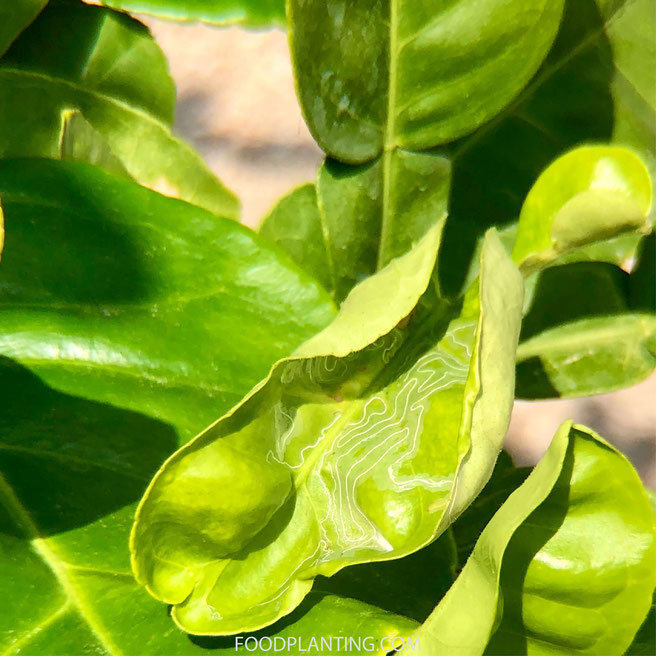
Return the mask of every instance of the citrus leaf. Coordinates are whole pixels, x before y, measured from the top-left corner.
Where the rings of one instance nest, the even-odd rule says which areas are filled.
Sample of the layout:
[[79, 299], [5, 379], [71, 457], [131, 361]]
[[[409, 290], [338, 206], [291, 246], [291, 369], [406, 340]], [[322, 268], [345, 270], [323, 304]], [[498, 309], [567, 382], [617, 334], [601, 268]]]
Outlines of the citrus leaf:
[[285, 0], [94, 0], [90, 0], [95, 4], [100, 4], [120, 10], [140, 13], [164, 19], [185, 22], [200, 22], [216, 25], [230, 25], [235, 24], [242, 27], [285, 26]]
[[438, 300], [424, 307], [432, 289], [420, 297], [430, 283], [440, 226], [431, 229], [418, 246], [354, 288], [331, 326], [304, 344], [292, 358], [279, 362], [261, 385], [229, 414], [172, 457], [155, 477], [139, 509], [132, 537], [133, 561], [137, 577], [158, 598], [176, 605], [172, 616], [188, 632], [224, 635], [265, 626], [294, 609], [308, 592], [316, 574], [331, 575], [349, 564], [396, 558], [414, 552], [442, 533], [483, 487], [492, 470], [507, 426], [512, 399], [514, 357], [521, 303], [521, 277], [492, 233], [483, 252], [483, 277], [459, 309]]
[[[165, 610], [136, 584], [130, 570], [128, 540], [136, 503], [160, 464], [178, 447], [239, 399], [277, 360], [328, 323], [334, 315], [332, 303], [321, 287], [245, 227], [181, 201], [170, 199], [87, 164], [46, 160], [5, 160], [0, 162], [0, 192], [7, 221], [7, 244], [0, 272], [0, 391], [3, 398], [0, 419], [0, 576], [5, 588], [0, 616], [0, 642], [5, 654], [200, 654], [203, 650], [172, 626]], [[354, 623], [371, 611], [350, 608]]]
[[[592, 143], [609, 143], [631, 149], [646, 163], [652, 177], [656, 169], [656, 83], [644, 72], [656, 69], [656, 52], [651, 39], [643, 36], [656, 32], [656, 17], [651, 0], [579, 0], [567, 3], [558, 36], [545, 62], [534, 78], [511, 104], [475, 133], [452, 144], [447, 150], [452, 163], [452, 186], [447, 224], [440, 256], [440, 282], [445, 293], [455, 294], [476, 276], [476, 246], [491, 225], [500, 230], [516, 225], [524, 199], [540, 174], [557, 158], [577, 146]], [[637, 234], [599, 243], [585, 258], [611, 262], [628, 261], [634, 254], [641, 235]]]
[[328, 156], [351, 164], [367, 162], [398, 147], [421, 151], [469, 133], [496, 114], [514, 98], [538, 68], [549, 49], [558, 28], [563, 4], [561, 0], [532, 0], [528, 2], [497, 0], [448, 2], [429, 5], [420, 1], [368, 0], [355, 6], [343, 0], [291, 0], [289, 4], [290, 39], [300, 101], [310, 131]]
[[0, 56], [4, 53], [14, 40], [34, 19], [47, 3], [48, 0], [15, 0], [0, 7]]
[[48, 6], [0, 60], [0, 156], [4, 158], [21, 157], [42, 157], [59, 158], [63, 118], [71, 110], [78, 111], [103, 138], [130, 175], [141, 184], [205, 207], [223, 217], [238, 218], [238, 203], [234, 197], [209, 170], [197, 153], [170, 133], [175, 101], [175, 89], [164, 56], [145, 27], [126, 15], [78, 3], [60, 2]]
[[505, 502], [482, 533], [471, 556], [451, 590], [416, 634], [425, 652], [473, 656], [484, 654], [623, 654], [647, 613], [656, 581], [656, 522], [638, 475], [624, 456], [589, 430], [566, 422], [558, 431], [546, 455], [522, 485]]
[[[525, 273], [549, 266], [571, 252], [595, 242], [613, 238], [625, 232], [649, 232], [649, 215], [651, 208], [652, 191], [649, 173], [640, 159], [627, 149], [607, 146], [586, 146], [574, 150], [560, 157], [541, 174], [529, 192], [522, 207], [512, 257]], [[613, 262], [620, 265], [624, 262]]]
[[[610, 264], [598, 262], [584, 262], [555, 267], [542, 272], [529, 281], [528, 310], [523, 322], [517, 354], [517, 397], [524, 398], [572, 397], [608, 392], [635, 384], [647, 377], [656, 368], [656, 314], [646, 301], [642, 303], [639, 292], [646, 281], [641, 280], [641, 266], [631, 275]], [[650, 250], [648, 246], [641, 251], [649, 258]], [[646, 245], [653, 244], [653, 238], [645, 238]], [[653, 286], [653, 276], [645, 287]]]

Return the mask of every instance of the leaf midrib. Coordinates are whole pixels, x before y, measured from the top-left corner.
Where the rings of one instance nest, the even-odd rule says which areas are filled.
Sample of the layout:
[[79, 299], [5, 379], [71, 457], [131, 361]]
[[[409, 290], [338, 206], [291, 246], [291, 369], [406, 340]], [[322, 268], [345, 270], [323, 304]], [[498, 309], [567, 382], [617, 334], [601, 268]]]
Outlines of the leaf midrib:
[[[35, 523], [27, 510], [22, 504], [12, 488], [2, 473], [0, 473], [0, 494], [11, 517], [30, 537], [30, 543], [34, 551], [52, 572], [71, 605], [75, 607], [89, 629], [110, 656], [122, 656], [122, 652], [106, 632], [105, 628], [86, 603], [68, 572], [65, 562], [46, 540], [41, 536]], [[61, 607], [59, 611], [64, 612], [65, 607]]]
[[134, 114], [143, 120], [156, 126], [167, 134], [168, 137], [173, 138], [166, 123], [145, 111], [124, 101], [96, 90], [77, 84], [64, 78], [48, 75], [30, 70], [11, 67], [0, 67], [0, 78], [6, 76], [10, 78], [14, 77], [19, 79], [23, 78], [32, 78], [42, 82], [48, 85], [61, 85], [67, 87], [80, 94], [94, 99], [102, 103], [113, 105], [125, 112]]
[[386, 255], [388, 251], [388, 243], [391, 237], [390, 232], [390, 216], [392, 173], [392, 161], [393, 153], [396, 147], [396, 116], [395, 107], [396, 103], [398, 70], [397, 65], [398, 0], [390, 0], [389, 45], [389, 72], [386, 119], [384, 135], [382, 171], [383, 169], [383, 193], [381, 213], [381, 230], [377, 258], [377, 270], [382, 269], [386, 263]]
[[610, 317], [616, 321], [611, 325], [600, 327], [591, 332], [589, 325], [590, 320], [584, 320], [577, 322], [586, 324], [583, 331], [562, 335], [558, 335], [564, 328], [558, 326], [519, 344], [517, 351], [517, 361], [520, 362], [534, 356], [540, 356], [552, 354], [567, 353], [576, 349], [582, 348], [588, 351], [592, 348], [612, 344], [638, 336], [645, 339], [649, 337], [652, 331], [656, 330], [656, 320], [647, 315], [632, 314]]

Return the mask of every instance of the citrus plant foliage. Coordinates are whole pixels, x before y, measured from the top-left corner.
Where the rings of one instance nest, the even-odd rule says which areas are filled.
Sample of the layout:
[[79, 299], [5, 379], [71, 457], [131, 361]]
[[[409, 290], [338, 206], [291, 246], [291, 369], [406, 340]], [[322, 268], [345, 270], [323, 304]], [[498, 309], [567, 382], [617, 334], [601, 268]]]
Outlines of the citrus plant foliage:
[[[516, 468], [502, 449], [514, 399], [574, 397], [621, 389], [646, 378], [656, 368], [656, 246], [653, 229], [656, 117], [656, 15], [652, 0], [361, 0], [150, 0], [50, 0], [15, 0], [0, 7], [0, 200], [4, 225], [0, 285], [0, 518], [0, 654], [143, 656], [245, 653], [244, 636], [294, 638], [298, 646], [322, 635], [372, 639], [380, 655], [382, 637], [412, 638], [426, 655], [541, 654], [652, 654], [655, 648], [653, 598], [656, 585], [656, 518], [653, 500], [626, 457], [593, 431], [565, 421], [535, 468]], [[289, 191], [253, 231], [240, 224], [238, 200], [172, 131], [176, 92], [164, 57], [148, 30], [128, 12], [217, 25], [287, 26], [300, 106], [311, 132], [326, 155], [314, 181]]]

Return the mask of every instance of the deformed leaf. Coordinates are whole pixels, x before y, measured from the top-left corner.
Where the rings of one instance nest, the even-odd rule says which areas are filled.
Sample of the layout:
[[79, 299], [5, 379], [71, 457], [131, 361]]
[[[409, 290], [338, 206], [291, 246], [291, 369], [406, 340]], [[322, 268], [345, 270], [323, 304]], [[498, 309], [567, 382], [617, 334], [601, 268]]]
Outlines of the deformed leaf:
[[291, 48], [301, 105], [310, 130], [327, 155], [348, 163], [366, 162], [397, 147], [413, 150], [424, 150], [466, 134], [494, 116], [513, 99], [539, 67], [557, 31], [564, 3], [560, 0], [507, 1], [499, 0], [429, 3], [421, 1], [369, 0], [355, 4], [342, 0], [291, 0], [288, 6]]
[[310, 589], [316, 574], [331, 575], [350, 564], [397, 558], [417, 550], [442, 533], [487, 482], [506, 430], [513, 393], [514, 353], [521, 310], [521, 278], [493, 233], [483, 249], [481, 279], [459, 308], [433, 299], [431, 289], [420, 297], [430, 283], [440, 226], [431, 229], [417, 247], [353, 289], [332, 325], [274, 367], [269, 377], [231, 412], [171, 458], [154, 479], [138, 511], [132, 538], [133, 562], [137, 578], [158, 598], [175, 605], [172, 616], [187, 632], [224, 635], [268, 625], [295, 608]]
[[560, 427], [545, 457], [526, 480], [499, 509], [481, 535], [470, 558], [453, 587], [417, 633], [424, 653], [472, 656], [487, 654], [623, 654], [647, 613], [656, 581], [656, 521], [640, 479], [624, 456], [587, 429], [567, 423]]
[[558, 259], [576, 249], [600, 241], [615, 237], [625, 232], [649, 232], [649, 214], [651, 207], [652, 189], [648, 171], [639, 158], [627, 149], [608, 146], [585, 146], [572, 151], [560, 157], [541, 174], [528, 194], [521, 210], [515, 244], [513, 250], [513, 258], [524, 272], [531, 272], [554, 263]]
[[59, 158], [63, 113], [76, 110], [100, 134], [131, 176], [144, 185], [205, 207], [215, 213], [230, 218], [238, 217], [238, 203], [234, 197], [209, 170], [197, 153], [170, 133], [175, 101], [175, 87], [169, 75], [165, 58], [145, 27], [127, 15], [105, 9], [62, 1], [48, 6], [0, 60], [0, 157], [42, 157]]
[[43, 8], [47, 3], [48, 0], [13, 0], [0, 6], [0, 56], [4, 53], [21, 31], [27, 27]]
[[285, 0], [82, 0], [95, 4], [100, 4], [120, 10], [142, 13], [163, 19], [186, 22], [201, 22], [216, 25], [227, 25], [236, 24], [243, 27], [260, 27], [272, 25], [281, 26], [285, 24]]

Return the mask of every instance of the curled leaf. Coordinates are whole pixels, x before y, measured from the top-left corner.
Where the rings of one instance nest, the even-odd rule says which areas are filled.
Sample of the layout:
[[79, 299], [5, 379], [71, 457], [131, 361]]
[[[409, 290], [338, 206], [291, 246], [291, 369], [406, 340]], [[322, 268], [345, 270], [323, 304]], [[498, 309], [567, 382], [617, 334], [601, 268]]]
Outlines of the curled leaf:
[[457, 581], [417, 633], [424, 653], [460, 656], [526, 654], [623, 654], [648, 612], [656, 580], [656, 520], [638, 475], [625, 457], [589, 430], [566, 421], [557, 432], [546, 455], [522, 485], [504, 503], [485, 528]]
[[329, 576], [350, 564], [393, 559], [420, 549], [445, 530], [488, 480], [505, 432], [512, 402], [514, 357], [521, 307], [522, 279], [492, 232], [482, 252], [481, 279], [459, 307], [434, 299], [429, 288], [441, 226], [436, 227], [411, 251], [353, 289], [332, 325], [273, 368], [271, 374], [236, 408], [175, 455], [161, 469], [141, 503], [132, 535], [133, 565], [137, 578], [158, 598], [175, 605], [172, 616], [187, 632], [223, 635], [265, 626], [296, 608], [318, 574]]
[[650, 175], [640, 158], [627, 149], [608, 146], [586, 146], [567, 153], [550, 165], [539, 177], [527, 196], [522, 208], [512, 257], [524, 272], [530, 272], [550, 265], [558, 258], [578, 248], [633, 231], [648, 232], [652, 192]]

